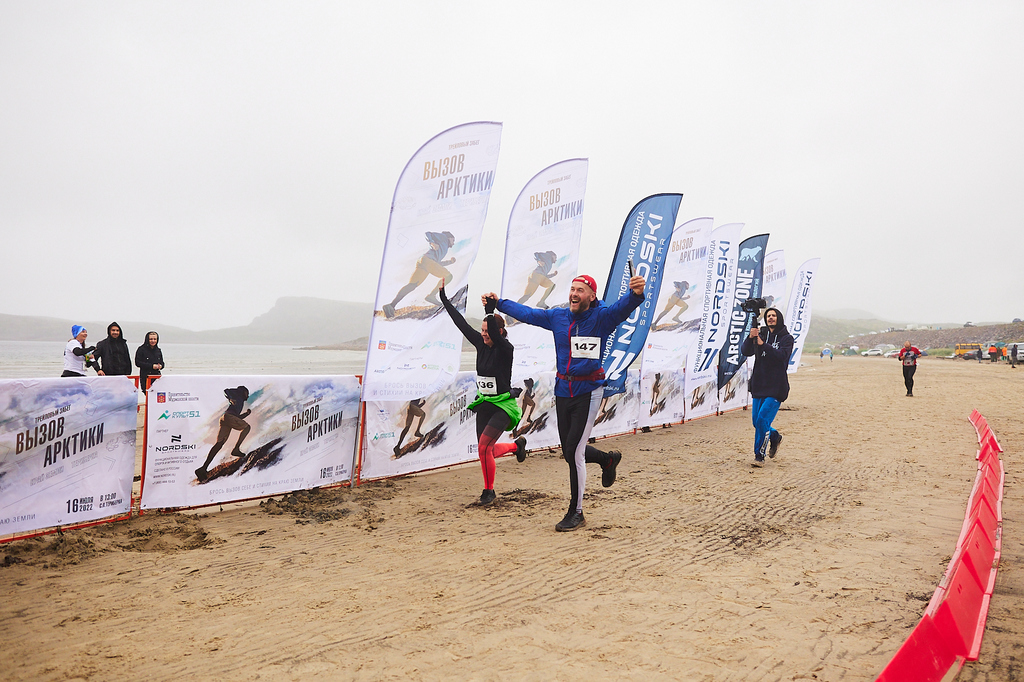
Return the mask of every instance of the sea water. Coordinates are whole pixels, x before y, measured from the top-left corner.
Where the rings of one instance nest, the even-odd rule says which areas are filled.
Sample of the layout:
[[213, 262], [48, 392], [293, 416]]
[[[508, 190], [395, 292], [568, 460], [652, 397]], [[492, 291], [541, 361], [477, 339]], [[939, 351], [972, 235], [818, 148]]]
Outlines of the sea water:
[[[165, 359], [164, 375], [362, 375], [365, 368], [366, 352], [343, 350], [301, 350], [292, 346], [208, 344], [170, 344], [159, 344]], [[63, 352], [67, 342], [0, 341], [0, 379], [59, 377], [63, 370]], [[466, 371], [475, 369], [475, 350], [462, 354], [461, 368]], [[138, 344], [128, 344], [133, 357]]]

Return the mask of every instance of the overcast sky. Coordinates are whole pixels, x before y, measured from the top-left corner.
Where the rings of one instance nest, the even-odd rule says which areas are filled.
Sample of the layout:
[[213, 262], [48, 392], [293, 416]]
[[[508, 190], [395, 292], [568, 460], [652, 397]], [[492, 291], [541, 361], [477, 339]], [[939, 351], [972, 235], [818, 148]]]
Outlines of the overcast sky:
[[427, 139], [449, 127], [476, 120], [503, 122], [501, 150], [481, 249], [470, 282], [472, 291], [498, 290], [508, 212], [523, 185], [539, 170], [565, 158], [588, 157], [590, 164], [580, 268], [604, 283], [621, 223], [637, 200], [656, 192], [682, 192], [680, 220], [702, 216], [746, 224], [743, 236], [770, 232], [769, 250], [784, 248], [790, 274], [807, 258], [822, 257], [814, 309], [856, 308], [902, 322], [1006, 321], [1024, 315], [1024, 281], [1019, 254], [1024, 247], [1024, 4], [1017, 2], [572, 2], [1, 2], [0, 7], [0, 313], [91, 319], [146, 320], [197, 329], [244, 325], [284, 295], [373, 301], [394, 185], [409, 158]]

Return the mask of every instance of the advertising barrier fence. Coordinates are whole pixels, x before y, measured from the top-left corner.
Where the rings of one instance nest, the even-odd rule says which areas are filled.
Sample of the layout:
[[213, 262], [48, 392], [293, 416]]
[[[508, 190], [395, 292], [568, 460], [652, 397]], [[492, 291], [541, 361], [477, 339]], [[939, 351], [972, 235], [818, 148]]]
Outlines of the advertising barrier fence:
[[[0, 456], [0, 542], [127, 518], [153, 510], [167, 511], [250, 500], [312, 488], [354, 484], [476, 461], [475, 415], [465, 408], [475, 395], [474, 372], [460, 372], [446, 389], [413, 401], [360, 401], [360, 376], [151, 376], [145, 396], [146, 416], [142, 425], [141, 476], [135, 476], [139, 402], [138, 377], [95, 377], [0, 381]], [[514, 382], [523, 416], [517, 428], [502, 439], [526, 438], [529, 452], [560, 446], [554, 406], [555, 372], [540, 372]], [[606, 396], [591, 436], [599, 439], [637, 431], [641, 408], [640, 372], [629, 370], [624, 393]], [[646, 387], [642, 410], [662, 414], [659, 424], [681, 423], [684, 413], [683, 369], [664, 373], [660, 382]], [[132, 493], [133, 479], [140, 484]]]
[[147, 397], [146, 434], [140, 508], [144, 509], [202, 506], [351, 481], [359, 421], [359, 382], [354, 376], [166, 376], [150, 389]]
[[16, 380], [0, 381], [0, 501], [0, 533], [21, 534], [48, 527], [81, 525], [107, 517], [127, 514], [130, 509], [135, 460], [138, 390], [131, 380], [121, 376]]

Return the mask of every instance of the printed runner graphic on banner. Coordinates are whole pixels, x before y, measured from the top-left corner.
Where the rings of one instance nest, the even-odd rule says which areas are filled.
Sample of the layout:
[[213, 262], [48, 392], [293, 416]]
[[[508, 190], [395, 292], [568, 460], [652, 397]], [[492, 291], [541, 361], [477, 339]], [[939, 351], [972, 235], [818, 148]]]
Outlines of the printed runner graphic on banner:
[[602, 401], [601, 408], [595, 418], [595, 423], [591, 433], [591, 437], [600, 437], [633, 432], [637, 427], [637, 421], [639, 409], [639, 370], [629, 370], [626, 374], [626, 379], [623, 392], [605, 397]]
[[643, 350], [654, 315], [654, 306], [658, 299], [663, 277], [662, 272], [680, 203], [683, 194], [666, 193], [647, 197], [634, 206], [624, 223], [610, 270], [603, 298], [604, 305], [611, 305], [630, 292], [628, 284], [631, 276], [628, 263], [632, 262], [635, 274], [645, 278], [644, 302], [608, 337], [602, 357], [602, 365], [607, 379], [604, 391], [605, 397], [623, 392], [627, 369]]
[[733, 375], [726, 384], [719, 388], [718, 394], [719, 412], [723, 413], [745, 407], [749, 402], [749, 389], [748, 382], [749, 374], [745, 362]]
[[684, 385], [685, 369], [681, 367], [673, 370], [665, 369], [651, 374], [641, 386], [639, 426], [651, 426], [681, 422], [685, 415]]
[[555, 371], [538, 373], [513, 382], [513, 386], [523, 389], [518, 399], [522, 415], [519, 424], [512, 433], [512, 439], [522, 436], [527, 438], [527, 450], [533, 450], [560, 445], [555, 412], [555, 398], [554, 391], [556, 375]]
[[[585, 159], [571, 159], [551, 165], [533, 177], [522, 190], [511, 211], [507, 233], [500, 297], [536, 308], [567, 307], [571, 281], [576, 275], [589, 161]], [[508, 318], [508, 338], [515, 347], [513, 380], [519, 380], [540, 372], [555, 370], [555, 353], [550, 331]]]
[[661, 398], [652, 405], [645, 402], [655, 393], [656, 376], [660, 376], [661, 383], [679, 381], [679, 395], [682, 391], [683, 371], [686, 364], [687, 350], [698, 334], [701, 318], [701, 302], [704, 296], [708, 249], [713, 226], [713, 219], [704, 217], [687, 221], [674, 229], [664, 268], [663, 283], [655, 307], [656, 313], [643, 354], [641, 373], [641, 408], [639, 426], [649, 426], [683, 420], [683, 402], [680, 398], [667, 407]]
[[769, 235], [763, 234], [747, 238], [740, 243], [732, 301], [732, 308], [725, 340], [722, 347], [719, 364], [718, 385], [720, 389], [727, 385], [747, 358], [741, 354], [741, 347], [756, 320], [758, 312], [748, 312], [743, 309], [743, 304], [747, 299], [761, 297], [763, 277], [763, 263]]
[[354, 376], [165, 376], [149, 390], [147, 422], [148, 438], [141, 507], [146, 509], [206, 505], [340, 483], [350, 481], [358, 426], [359, 404], [359, 383]]
[[0, 380], [0, 534], [22, 533], [54, 526], [73, 525], [129, 512], [135, 461], [138, 395], [134, 382], [125, 377], [72, 378]]
[[802, 352], [811, 323], [811, 299], [812, 287], [820, 265], [820, 259], [814, 258], [803, 263], [795, 274], [788, 307], [784, 321], [788, 329], [794, 338], [794, 345], [787, 372], [794, 373], [798, 370]]
[[480, 122], [461, 125], [437, 135], [417, 151], [404, 169], [397, 184], [391, 210], [369, 340], [363, 390], [363, 400], [413, 400], [442, 389], [452, 381], [459, 368], [462, 335], [447, 317], [436, 294], [443, 279], [449, 297], [458, 309], [465, 311], [468, 273], [475, 258], [486, 213], [499, 152], [501, 123]]
[[718, 357], [725, 338], [732, 306], [732, 294], [736, 273], [736, 265], [739, 249], [739, 236], [744, 224], [732, 223], [718, 227], [712, 232], [703, 275], [705, 283], [703, 301], [697, 301], [701, 306], [701, 322], [697, 337], [688, 350], [685, 382], [687, 395], [686, 416], [687, 420], [714, 413], [717, 409], [718, 383]]
[[[476, 375], [472, 372], [460, 372], [455, 380], [442, 390], [410, 401], [367, 401], [365, 416], [366, 420], [363, 451], [359, 474], [360, 480], [388, 477], [456, 464], [477, 459], [477, 441], [475, 429], [475, 414], [465, 407], [476, 396]], [[504, 434], [500, 440], [506, 442], [509, 434]]]

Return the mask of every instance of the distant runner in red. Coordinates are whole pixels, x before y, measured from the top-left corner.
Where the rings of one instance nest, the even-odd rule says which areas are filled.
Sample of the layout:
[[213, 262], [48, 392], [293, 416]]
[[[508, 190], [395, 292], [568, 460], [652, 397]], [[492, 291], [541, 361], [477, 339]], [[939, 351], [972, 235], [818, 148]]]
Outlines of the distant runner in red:
[[917, 359], [922, 355], [921, 351], [912, 345], [910, 341], [906, 341], [903, 348], [899, 351], [898, 358], [902, 364], [904, 380], [907, 391], [906, 397], [913, 397], [914, 376], [917, 366]]

